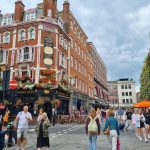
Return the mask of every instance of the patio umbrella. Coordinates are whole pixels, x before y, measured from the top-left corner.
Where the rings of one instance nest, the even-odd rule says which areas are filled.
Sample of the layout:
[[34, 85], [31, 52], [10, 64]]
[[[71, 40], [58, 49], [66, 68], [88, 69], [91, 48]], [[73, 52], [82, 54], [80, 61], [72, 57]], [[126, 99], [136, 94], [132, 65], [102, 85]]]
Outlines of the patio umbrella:
[[134, 108], [146, 108], [150, 107], [150, 101], [146, 100], [139, 102], [133, 105]]

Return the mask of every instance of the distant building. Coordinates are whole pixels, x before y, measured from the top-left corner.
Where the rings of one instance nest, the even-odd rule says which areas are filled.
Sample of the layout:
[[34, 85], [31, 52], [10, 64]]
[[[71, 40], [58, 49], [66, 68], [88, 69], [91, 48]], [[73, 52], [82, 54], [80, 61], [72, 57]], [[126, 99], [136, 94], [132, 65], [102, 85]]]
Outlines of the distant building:
[[[131, 78], [131, 80], [127, 78], [123, 79], [119, 79], [118, 81], [114, 81], [108, 82], [109, 93], [109, 97], [110, 105], [116, 107], [130, 107], [135, 103], [137, 102], [136, 95], [135, 84], [135, 80], [134, 82]], [[118, 98], [119, 101], [117, 101], [117, 96]], [[117, 93], [118, 90], [118, 95]]]
[[119, 105], [118, 101], [119, 103], [118, 93], [118, 86], [117, 81], [108, 81], [108, 88], [109, 92], [108, 97], [109, 101], [109, 105], [113, 107], [118, 107]]
[[141, 93], [139, 92], [136, 93], [137, 102], [141, 101], [141, 97], [140, 99], [141, 96]]

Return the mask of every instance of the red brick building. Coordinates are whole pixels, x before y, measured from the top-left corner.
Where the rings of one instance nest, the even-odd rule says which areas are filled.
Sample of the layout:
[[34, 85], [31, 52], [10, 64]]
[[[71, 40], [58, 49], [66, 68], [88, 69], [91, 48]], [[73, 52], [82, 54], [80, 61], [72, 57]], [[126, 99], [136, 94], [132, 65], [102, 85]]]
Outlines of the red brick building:
[[[43, 74], [40, 72], [48, 70], [54, 71], [54, 75], [53, 77], [57, 83], [50, 89], [57, 89], [59, 85], [62, 89], [61, 94], [56, 96], [46, 91], [47, 95], [45, 96], [44, 93], [35, 93], [38, 95], [36, 98], [32, 95], [28, 95], [24, 101], [30, 100], [33, 107], [36, 101], [39, 97], [51, 97], [50, 100], [57, 99], [61, 100], [62, 107], [60, 111], [62, 113], [68, 113], [69, 109], [67, 112], [64, 110], [70, 106], [70, 111], [76, 110], [84, 106], [86, 109], [90, 102], [89, 98], [93, 99], [96, 93], [97, 97], [107, 101], [107, 89], [106, 66], [100, 61], [98, 56], [95, 63], [95, 55], [98, 55], [96, 52], [94, 56], [89, 54], [88, 38], [78, 21], [70, 10], [70, 5], [68, 1], [65, 1], [63, 5], [63, 11], [59, 12], [57, 10], [57, 0], [44, 0], [34, 8], [26, 10], [25, 6], [21, 0], [15, 1], [15, 9], [14, 14], [0, 14], [0, 72], [3, 79], [3, 89], [6, 89], [6, 97], [3, 91], [0, 93], [0, 97], [4, 99], [10, 94], [8, 86], [9, 80], [19, 79], [25, 76], [30, 78], [31, 87], [36, 85], [37, 87], [48, 88], [47, 84], [52, 83], [51, 76], [46, 76], [50, 80], [43, 83], [41, 83], [41, 77], [45, 81]], [[101, 72], [96, 72], [95, 64], [102, 67]], [[71, 97], [66, 96], [65, 92], [71, 90], [72, 92]], [[95, 81], [95, 75], [99, 74], [99, 82]], [[98, 92], [93, 92], [98, 88]], [[19, 97], [18, 93], [15, 98]], [[27, 87], [28, 83], [23, 87]], [[22, 84], [19, 86], [22, 88]], [[23, 90], [28, 90], [24, 88]]]

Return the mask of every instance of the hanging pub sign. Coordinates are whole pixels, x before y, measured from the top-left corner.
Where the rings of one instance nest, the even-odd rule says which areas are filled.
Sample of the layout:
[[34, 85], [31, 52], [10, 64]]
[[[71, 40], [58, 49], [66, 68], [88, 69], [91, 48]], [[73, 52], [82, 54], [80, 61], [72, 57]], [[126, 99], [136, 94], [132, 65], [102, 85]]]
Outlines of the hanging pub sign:
[[54, 49], [53, 51], [54, 43], [53, 39], [49, 37], [45, 37], [44, 40], [44, 62], [45, 66], [49, 67], [50, 66], [53, 64], [53, 53]]

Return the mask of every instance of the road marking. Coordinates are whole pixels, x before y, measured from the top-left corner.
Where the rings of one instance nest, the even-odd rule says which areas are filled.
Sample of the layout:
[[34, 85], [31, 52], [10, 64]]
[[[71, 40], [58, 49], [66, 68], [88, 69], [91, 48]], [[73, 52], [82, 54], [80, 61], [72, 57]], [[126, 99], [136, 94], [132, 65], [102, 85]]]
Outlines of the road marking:
[[74, 126], [64, 130], [56, 132], [57, 133], [49, 134], [53, 136], [50, 136], [51, 139], [53, 139], [57, 137], [58, 136], [62, 136], [60, 135], [66, 134], [73, 131], [77, 130], [83, 127], [83, 125], [79, 125], [81, 126], [78, 125]]

